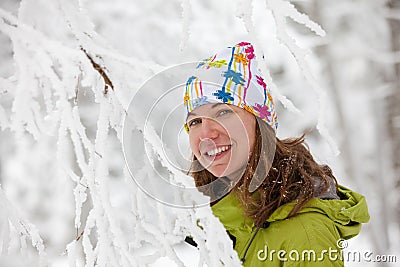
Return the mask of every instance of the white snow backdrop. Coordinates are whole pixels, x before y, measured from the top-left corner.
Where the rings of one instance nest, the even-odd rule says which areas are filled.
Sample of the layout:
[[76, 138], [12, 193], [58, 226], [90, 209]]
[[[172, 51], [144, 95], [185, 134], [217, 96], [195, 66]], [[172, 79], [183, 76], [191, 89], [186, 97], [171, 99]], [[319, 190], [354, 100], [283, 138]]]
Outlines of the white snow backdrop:
[[[396, 254], [399, 250], [399, 182], [392, 148], [400, 137], [389, 133], [388, 120], [390, 111], [387, 102], [400, 89], [396, 69], [400, 62], [399, 51], [393, 51], [393, 21], [400, 21], [399, 1], [327, 0], [292, 1], [278, 0], [234, 0], [203, 1], [119, 0], [108, 1], [94, 0], [0, 0], [0, 266], [202, 266], [241, 265], [222, 226], [207, 207], [187, 209], [175, 208], [161, 203], [145, 194], [133, 180], [126, 168], [122, 150], [123, 124], [131, 99], [148, 78], [169, 66], [205, 58], [222, 48], [243, 41], [250, 41], [255, 45], [256, 53], [265, 57], [259, 64], [275, 98], [280, 122], [278, 136], [282, 138], [299, 135], [308, 129], [313, 129], [306, 139], [316, 160], [331, 165], [339, 182], [365, 195], [370, 208], [371, 220], [358, 237], [349, 242], [349, 250], [372, 251], [376, 254]], [[159, 171], [174, 172], [162, 154], [155, 131], [144, 136], [152, 161], [159, 161]], [[134, 171], [150, 180], [154, 171], [150, 165], [138, 164]], [[382, 263], [348, 262], [347, 266], [395, 266]], [[187, 235], [192, 235], [199, 245], [198, 250], [182, 242]], [[193, 183], [186, 176], [177, 174], [170, 177], [171, 182]], [[181, 121], [175, 121], [169, 127], [181, 127]], [[136, 130], [137, 138], [143, 139], [142, 131]], [[138, 154], [138, 162], [149, 155]], [[183, 193], [180, 197], [187, 200], [191, 196]], [[142, 119], [131, 117], [134, 123]]]

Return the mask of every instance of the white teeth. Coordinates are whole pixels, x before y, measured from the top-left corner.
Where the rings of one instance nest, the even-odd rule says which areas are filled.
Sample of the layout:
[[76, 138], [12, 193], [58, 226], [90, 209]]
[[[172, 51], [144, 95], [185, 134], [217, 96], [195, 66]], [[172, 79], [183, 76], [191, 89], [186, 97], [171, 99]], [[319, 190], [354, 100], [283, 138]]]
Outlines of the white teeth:
[[209, 156], [213, 156], [217, 154], [219, 154], [229, 149], [230, 146], [224, 146], [222, 147], [216, 148], [213, 150], [207, 152], [205, 153]]

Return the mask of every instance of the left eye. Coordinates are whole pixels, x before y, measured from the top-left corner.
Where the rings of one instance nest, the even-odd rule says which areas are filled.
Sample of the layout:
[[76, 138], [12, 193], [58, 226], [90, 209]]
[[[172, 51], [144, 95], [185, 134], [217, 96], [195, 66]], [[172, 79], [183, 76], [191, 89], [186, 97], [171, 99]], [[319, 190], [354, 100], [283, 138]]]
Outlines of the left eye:
[[225, 110], [222, 110], [218, 112], [218, 116], [224, 115], [230, 113], [232, 113], [232, 110], [228, 109], [223, 109]]

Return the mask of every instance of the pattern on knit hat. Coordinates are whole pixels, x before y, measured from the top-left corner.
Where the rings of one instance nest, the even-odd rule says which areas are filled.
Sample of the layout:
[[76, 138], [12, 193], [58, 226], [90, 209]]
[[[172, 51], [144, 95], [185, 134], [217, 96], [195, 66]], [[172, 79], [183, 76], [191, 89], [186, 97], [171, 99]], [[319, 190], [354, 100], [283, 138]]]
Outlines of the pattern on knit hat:
[[258, 117], [276, 130], [278, 126], [278, 120], [270, 90], [262, 77], [260, 72], [257, 68], [257, 63], [253, 46], [247, 42], [241, 42], [232, 47], [229, 47], [210, 57], [201, 61], [196, 68], [208, 71], [216, 72], [217, 81], [213, 83], [202, 80], [198, 77], [192, 76], [187, 80], [185, 88], [184, 103], [188, 113], [200, 106], [206, 104], [219, 102], [234, 105], [244, 109]]

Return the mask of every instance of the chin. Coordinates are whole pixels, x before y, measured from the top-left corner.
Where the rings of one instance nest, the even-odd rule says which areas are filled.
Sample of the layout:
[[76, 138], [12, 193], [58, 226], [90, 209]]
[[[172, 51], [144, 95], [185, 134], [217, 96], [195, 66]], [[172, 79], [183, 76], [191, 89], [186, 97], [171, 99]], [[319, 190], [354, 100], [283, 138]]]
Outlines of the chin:
[[238, 175], [239, 176], [241, 177], [244, 173], [247, 164], [243, 165], [244, 164], [219, 164], [221, 165], [212, 166], [209, 168], [207, 170], [216, 177], [228, 177], [236, 179]]
[[224, 169], [222, 170], [217, 170], [209, 171], [216, 177], [229, 177], [235, 174], [236, 172], [229, 170]]
[[225, 176], [226, 176], [224, 172], [211, 171], [209, 172], [215, 176], [215, 177], [219, 178]]
[[220, 177], [227, 176], [228, 171], [227, 173], [226, 168], [225, 166], [225, 168], [221, 168], [215, 167], [217, 168], [213, 168], [209, 170], [208, 171], [216, 177]]
[[228, 177], [230, 180], [235, 181], [236, 181], [241, 178], [245, 171], [246, 165], [245, 166], [240, 168], [236, 168], [233, 170], [228, 170], [222, 175]]

